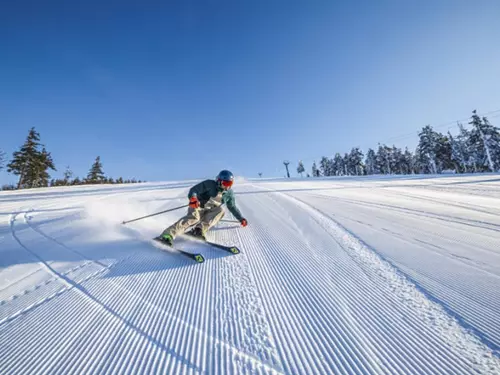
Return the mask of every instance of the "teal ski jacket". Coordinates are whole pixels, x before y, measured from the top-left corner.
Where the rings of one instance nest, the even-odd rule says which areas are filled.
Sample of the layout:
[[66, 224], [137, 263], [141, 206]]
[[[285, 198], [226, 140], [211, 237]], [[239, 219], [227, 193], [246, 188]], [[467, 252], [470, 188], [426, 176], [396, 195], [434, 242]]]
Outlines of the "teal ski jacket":
[[[195, 185], [189, 190], [188, 197], [189, 199], [194, 196], [196, 196], [200, 202], [200, 206], [203, 208], [210, 198], [215, 197], [221, 191], [218, 186], [215, 180], [208, 179]], [[234, 216], [240, 222], [243, 218], [242, 214], [236, 206], [235, 199], [233, 191], [230, 189], [226, 191], [222, 191], [222, 204], [226, 204], [228, 209]]]

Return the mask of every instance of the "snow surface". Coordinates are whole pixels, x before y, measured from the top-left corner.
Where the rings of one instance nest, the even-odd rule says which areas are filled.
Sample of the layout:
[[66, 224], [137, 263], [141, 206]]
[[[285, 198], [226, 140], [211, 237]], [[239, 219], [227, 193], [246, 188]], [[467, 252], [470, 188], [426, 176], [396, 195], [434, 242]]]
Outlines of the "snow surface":
[[481, 374], [500, 374], [500, 175], [455, 176], [239, 180], [235, 188], [238, 205], [250, 224], [246, 229], [225, 220], [210, 233], [211, 240], [239, 246], [243, 253], [234, 255], [182, 237], [177, 240], [180, 248], [203, 253], [207, 261], [201, 265], [173, 251], [163, 251], [150, 240], [184, 212], [177, 211], [122, 225], [122, 221], [186, 204], [186, 192], [195, 181], [40, 189], [0, 193], [0, 374]]

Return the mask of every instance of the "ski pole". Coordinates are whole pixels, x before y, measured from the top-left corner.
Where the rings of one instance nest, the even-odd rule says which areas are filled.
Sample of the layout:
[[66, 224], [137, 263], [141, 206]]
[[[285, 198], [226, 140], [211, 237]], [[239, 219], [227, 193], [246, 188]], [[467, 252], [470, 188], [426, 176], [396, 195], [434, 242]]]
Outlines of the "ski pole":
[[141, 217], [126, 221], [123, 221], [122, 224], [124, 224], [132, 222], [143, 219], [149, 217], [165, 213], [183, 208], [187, 207], [190, 205], [188, 204], [186, 205], [185, 205], [170, 209], [152, 214]]
[[235, 220], [233, 220], [221, 219], [220, 222], [235, 223], [239, 223], [239, 221]]

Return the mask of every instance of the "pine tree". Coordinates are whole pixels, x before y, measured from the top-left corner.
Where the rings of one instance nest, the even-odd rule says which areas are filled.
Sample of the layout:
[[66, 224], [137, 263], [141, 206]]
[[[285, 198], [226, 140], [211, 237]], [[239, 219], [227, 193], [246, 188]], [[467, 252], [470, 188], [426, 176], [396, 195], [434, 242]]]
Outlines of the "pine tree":
[[446, 138], [442, 134], [435, 132], [431, 126], [429, 125], [423, 127], [419, 135], [420, 139], [417, 147], [418, 161], [420, 169], [422, 173], [430, 173], [434, 174], [441, 173], [442, 170], [451, 164], [451, 146], [450, 148]]
[[392, 154], [391, 148], [385, 145], [380, 145], [379, 143], [379, 145], [376, 157], [376, 161], [375, 166], [376, 170], [383, 174], [392, 174], [393, 172], [391, 168], [391, 152]]
[[67, 166], [65, 171], [64, 174], [64, 180], [66, 185], [70, 185], [71, 183], [70, 181], [73, 175], [73, 172], [71, 170], [69, 166]]
[[87, 176], [86, 182], [91, 183], [102, 183], [105, 181], [105, 177], [103, 172], [102, 169], [102, 165], [100, 160], [100, 156], [97, 156]]
[[404, 174], [404, 159], [403, 154], [401, 149], [396, 147], [397, 146], [393, 145], [389, 152], [389, 164], [392, 171], [396, 174]]
[[474, 127], [470, 132], [469, 145], [471, 149], [478, 171], [484, 171], [488, 170], [493, 172], [500, 169], [500, 136], [499, 129], [491, 125], [485, 116], [482, 121], [478, 115], [475, 109], [469, 123]]
[[411, 174], [415, 173], [414, 158], [413, 154], [408, 149], [408, 147], [406, 147], [403, 156], [404, 163], [403, 161], [404, 174]]
[[40, 187], [47, 187], [49, 184], [50, 175], [48, 174], [47, 169], [56, 170], [50, 153], [43, 147], [40, 157], [38, 161], [38, 165], [37, 172], [35, 180], [35, 186]]
[[363, 152], [357, 147], [351, 149], [351, 151], [349, 155], [349, 166], [350, 172], [354, 175], [364, 175], [363, 156], [364, 158]]
[[366, 168], [366, 174], [371, 175], [380, 173], [378, 172], [376, 168], [376, 156], [375, 151], [371, 148], [369, 148], [367, 154], [365, 162]]
[[346, 152], [342, 158], [342, 162], [343, 168], [341, 173], [339, 174], [342, 175], [351, 175], [351, 167], [349, 161], [349, 156]]
[[2, 185], [2, 186], [0, 190], [8, 191], [9, 190], [14, 190], [17, 188], [14, 185], [10, 184], [6, 184]]
[[451, 151], [451, 161], [454, 165], [457, 173], [465, 173], [475, 170], [474, 165], [472, 161], [471, 154], [471, 150], [469, 144], [470, 133], [465, 129], [461, 123], [457, 123], [459, 130], [459, 134], [455, 137], [452, 136], [450, 132], [448, 132], [448, 138], [450, 143]]
[[297, 169], [297, 173], [299, 173], [303, 178], [303, 174], [305, 171], [305, 169], [302, 161], [299, 161], [298, 164]]
[[336, 153], [334, 157], [331, 161], [331, 175], [334, 176], [339, 176], [344, 174], [344, 164], [342, 156], [338, 153]]
[[471, 153], [470, 162], [474, 164], [474, 172], [482, 172], [486, 170], [486, 165], [488, 164], [486, 152], [484, 145], [484, 141], [482, 131], [481, 133], [482, 122], [480, 118], [477, 114], [475, 109], [469, 123], [474, 128], [470, 131], [468, 143], [469, 149]]
[[48, 186], [50, 176], [47, 171], [49, 169], [56, 170], [52, 159], [50, 153], [43, 148], [40, 152], [38, 148], [41, 146], [39, 133], [32, 127], [25, 142], [21, 147], [20, 150], [13, 153], [13, 158], [7, 166], [7, 171], [19, 176], [18, 188], [29, 188], [43, 186]]
[[4, 166], [5, 159], [5, 155], [4, 151], [0, 149], [0, 170], [2, 170]]
[[331, 176], [331, 160], [326, 157], [323, 156], [320, 162], [320, 169], [323, 176]]
[[482, 117], [484, 127], [483, 132], [485, 140], [486, 140], [485, 145], [490, 150], [490, 154], [493, 168], [492, 167], [493, 171], [500, 171], [500, 128], [493, 126], [486, 117]]
[[451, 143], [449, 138], [441, 133], [437, 133], [437, 149], [436, 153], [437, 163], [437, 169], [439, 174], [444, 170], [454, 169], [454, 164], [452, 158], [452, 148]]
[[314, 160], [312, 167], [312, 176], [315, 177], [319, 177], [320, 173], [316, 165], [316, 163]]

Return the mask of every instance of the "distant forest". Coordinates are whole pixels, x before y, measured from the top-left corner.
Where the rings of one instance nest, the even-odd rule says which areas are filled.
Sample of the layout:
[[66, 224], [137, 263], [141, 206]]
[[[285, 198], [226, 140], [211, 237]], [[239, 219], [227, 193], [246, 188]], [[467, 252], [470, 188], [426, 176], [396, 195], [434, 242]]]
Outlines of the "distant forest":
[[[471, 129], [466, 129], [462, 124], [458, 123], [459, 134], [454, 136], [449, 131], [446, 135], [436, 131], [429, 125], [422, 128], [418, 134], [419, 142], [414, 153], [406, 147], [404, 150], [397, 147], [379, 143], [377, 149], [369, 148], [365, 155], [359, 147], [352, 148], [350, 152], [343, 155], [337, 152], [333, 158], [322, 157], [318, 164], [313, 162], [311, 173], [307, 173], [307, 177], [335, 176], [384, 175], [395, 174], [399, 175], [418, 174], [465, 173], [494, 172], [500, 171], [500, 129], [492, 125], [486, 117], [480, 117], [474, 109], [470, 121]], [[302, 161], [298, 161], [297, 173], [302, 176], [306, 172]]]
[[9, 190], [44, 187], [95, 184], [113, 184], [134, 183], [143, 182], [140, 180], [107, 177], [103, 171], [103, 166], [99, 155], [93, 162], [86, 177], [81, 178], [72, 176], [74, 175], [69, 166], [66, 168], [62, 179], [52, 179], [48, 171], [57, 171], [51, 155], [40, 141], [40, 135], [33, 126], [29, 131], [28, 135], [24, 143], [18, 150], [14, 152], [11, 159], [7, 160], [5, 152], [0, 149], [0, 170], [5, 167], [8, 173], [18, 176], [18, 180], [17, 185], [6, 185], [2, 186], [2, 190]]
[[[297, 173], [302, 176], [306, 173], [306, 177], [337, 176], [429, 174], [496, 172], [500, 171], [500, 129], [491, 124], [486, 117], [480, 117], [474, 109], [469, 121], [470, 129], [466, 129], [462, 124], [458, 123], [459, 133], [454, 136], [449, 132], [445, 134], [435, 131], [431, 125], [424, 126], [418, 134], [419, 142], [414, 152], [406, 147], [404, 150], [393, 145], [379, 144], [377, 149], [369, 148], [365, 155], [359, 147], [352, 148], [350, 152], [343, 155], [336, 153], [333, 158], [324, 157], [317, 163], [313, 163], [311, 173], [307, 173], [301, 160], [297, 166]], [[41, 187], [92, 184], [116, 184], [144, 182], [140, 180], [107, 177], [103, 171], [103, 166], [99, 155], [90, 166], [88, 174], [84, 178], [75, 177], [68, 166], [62, 179], [51, 179], [49, 171], [57, 171], [51, 155], [40, 141], [40, 134], [32, 127], [23, 145], [8, 160], [4, 151], [0, 150], [0, 170], [5, 167], [8, 172], [18, 176], [17, 185], [4, 185], [1, 190], [9, 190]], [[287, 172], [289, 162], [286, 162]]]

